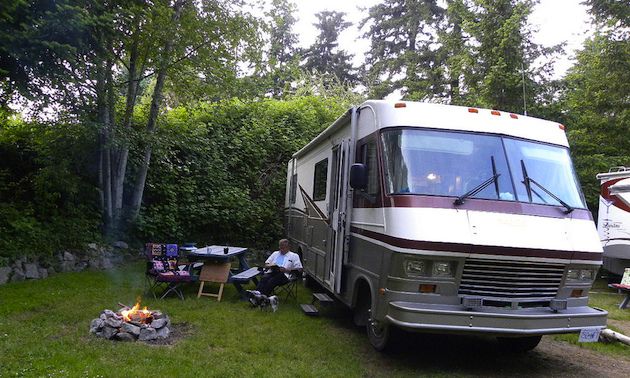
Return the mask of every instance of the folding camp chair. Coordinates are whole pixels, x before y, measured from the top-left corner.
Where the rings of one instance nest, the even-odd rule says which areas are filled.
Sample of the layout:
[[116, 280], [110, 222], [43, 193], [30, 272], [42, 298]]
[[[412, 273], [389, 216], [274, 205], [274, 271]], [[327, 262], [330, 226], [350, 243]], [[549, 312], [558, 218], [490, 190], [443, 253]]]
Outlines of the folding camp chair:
[[278, 286], [274, 288], [273, 295], [280, 297], [284, 296], [285, 301], [289, 299], [289, 298], [297, 300], [298, 290], [298, 286], [301, 281], [302, 277], [301, 272], [297, 270], [293, 270], [291, 276], [286, 284]]
[[192, 281], [190, 268], [192, 265], [188, 263], [179, 263], [179, 252], [177, 244], [159, 244], [149, 243], [147, 246], [147, 270], [145, 274], [146, 279], [145, 284], [145, 295], [152, 294], [157, 300], [157, 291], [161, 290], [161, 299], [165, 298], [171, 292], [177, 295], [181, 300], [185, 299], [179, 287], [183, 283], [188, 283]]

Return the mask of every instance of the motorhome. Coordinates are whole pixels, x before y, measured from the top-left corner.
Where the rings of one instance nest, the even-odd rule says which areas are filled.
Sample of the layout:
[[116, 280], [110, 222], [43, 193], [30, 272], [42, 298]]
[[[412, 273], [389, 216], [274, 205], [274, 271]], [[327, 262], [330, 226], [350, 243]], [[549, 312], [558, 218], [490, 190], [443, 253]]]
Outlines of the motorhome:
[[602, 260], [602, 252], [592, 215], [586, 206], [572, 163], [563, 126], [554, 122], [493, 110], [424, 103], [376, 100], [349, 109], [305, 147], [295, 153], [288, 163], [285, 227], [293, 249], [301, 255], [307, 279], [315, 281], [339, 302], [353, 309], [356, 324], [366, 326], [369, 340], [378, 351], [390, 346], [394, 330], [439, 333], [480, 334], [495, 336], [507, 348], [522, 351], [533, 349], [544, 334], [581, 333], [584, 341], [606, 326], [607, 311], [588, 307], [588, 294]]
[[613, 167], [606, 173], [601, 173], [596, 176], [600, 181], [601, 186], [598, 217], [598, 230], [603, 249], [603, 268], [615, 276], [622, 277], [625, 269], [630, 267], [630, 168], [624, 167]]

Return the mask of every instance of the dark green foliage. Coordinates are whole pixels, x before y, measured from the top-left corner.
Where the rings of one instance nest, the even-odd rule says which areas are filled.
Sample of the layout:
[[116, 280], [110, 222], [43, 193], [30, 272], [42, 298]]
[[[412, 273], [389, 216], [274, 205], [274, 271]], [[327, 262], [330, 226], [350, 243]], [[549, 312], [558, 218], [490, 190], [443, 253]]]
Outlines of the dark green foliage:
[[90, 152], [94, 147], [88, 133], [79, 125], [51, 124], [41, 124], [21, 122], [7, 122], [0, 130], [0, 257], [13, 257], [27, 255], [47, 255], [62, 248], [76, 247], [98, 239], [100, 228], [100, 217], [96, 203], [98, 196], [95, 183], [90, 178], [91, 163]]
[[305, 60], [303, 68], [310, 73], [325, 75], [338, 79], [343, 84], [350, 87], [355, 86], [359, 81], [356, 71], [352, 66], [351, 60], [353, 56], [339, 47], [338, 40], [340, 33], [352, 25], [352, 23], [344, 21], [345, 12], [325, 11], [316, 14], [319, 22], [315, 25], [320, 31], [315, 43], [304, 53]]
[[175, 240], [179, 242], [218, 243], [237, 243], [264, 248], [274, 244], [276, 239], [283, 236], [281, 225], [286, 179], [286, 165], [291, 155], [313, 138], [345, 110], [345, 106], [334, 101], [309, 97], [284, 102], [273, 100], [250, 102], [231, 100], [215, 104], [204, 104], [192, 109], [179, 109], [171, 112], [165, 128], [159, 134], [159, 145], [154, 151], [143, 208], [137, 232], [142, 240]]
[[595, 178], [596, 173], [607, 172], [610, 167], [617, 166], [630, 165], [628, 154], [630, 143], [627, 136], [630, 131], [630, 75], [630, 41], [617, 38], [614, 32], [609, 34], [600, 34], [585, 43], [585, 47], [577, 55], [577, 63], [566, 78], [567, 88], [563, 105], [569, 115], [569, 138], [572, 146], [573, 156], [591, 210], [596, 211], [598, 205], [599, 183]]

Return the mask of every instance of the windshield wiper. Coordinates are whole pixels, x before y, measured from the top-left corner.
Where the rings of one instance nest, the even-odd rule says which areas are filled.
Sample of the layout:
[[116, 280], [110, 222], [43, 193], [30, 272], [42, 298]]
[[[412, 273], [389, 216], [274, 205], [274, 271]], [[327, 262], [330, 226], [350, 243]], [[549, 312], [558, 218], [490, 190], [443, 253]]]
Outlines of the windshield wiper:
[[528, 176], [524, 161], [522, 159], [521, 162], [522, 172], [524, 180], [522, 183], [526, 186], [529, 202], [533, 202], [532, 199], [532, 192], [536, 194], [540, 198], [544, 201], [542, 197], [532, 189], [531, 184], [534, 184], [559, 203], [566, 208], [565, 215], [570, 213], [575, 209], [568, 204], [552, 193], [540, 184], [530, 177]]
[[496, 167], [494, 159], [494, 156], [491, 156], [491, 160], [492, 166], [493, 176], [488, 179], [468, 192], [457, 198], [454, 202], [455, 205], [461, 205], [464, 203], [463, 199], [473, 196], [477, 194], [494, 182], [495, 184], [495, 189], [497, 194], [497, 198], [500, 198], [499, 195], [498, 177], [502, 174], [497, 174]]

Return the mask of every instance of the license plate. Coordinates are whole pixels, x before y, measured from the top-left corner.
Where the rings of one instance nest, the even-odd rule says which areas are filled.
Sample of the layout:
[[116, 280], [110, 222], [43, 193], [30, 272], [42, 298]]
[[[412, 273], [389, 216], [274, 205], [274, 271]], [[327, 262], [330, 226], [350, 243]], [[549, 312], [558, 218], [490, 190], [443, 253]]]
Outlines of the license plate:
[[579, 342], [598, 342], [601, 330], [602, 329], [596, 328], [589, 328], [585, 329], [582, 329], [580, 333]]

